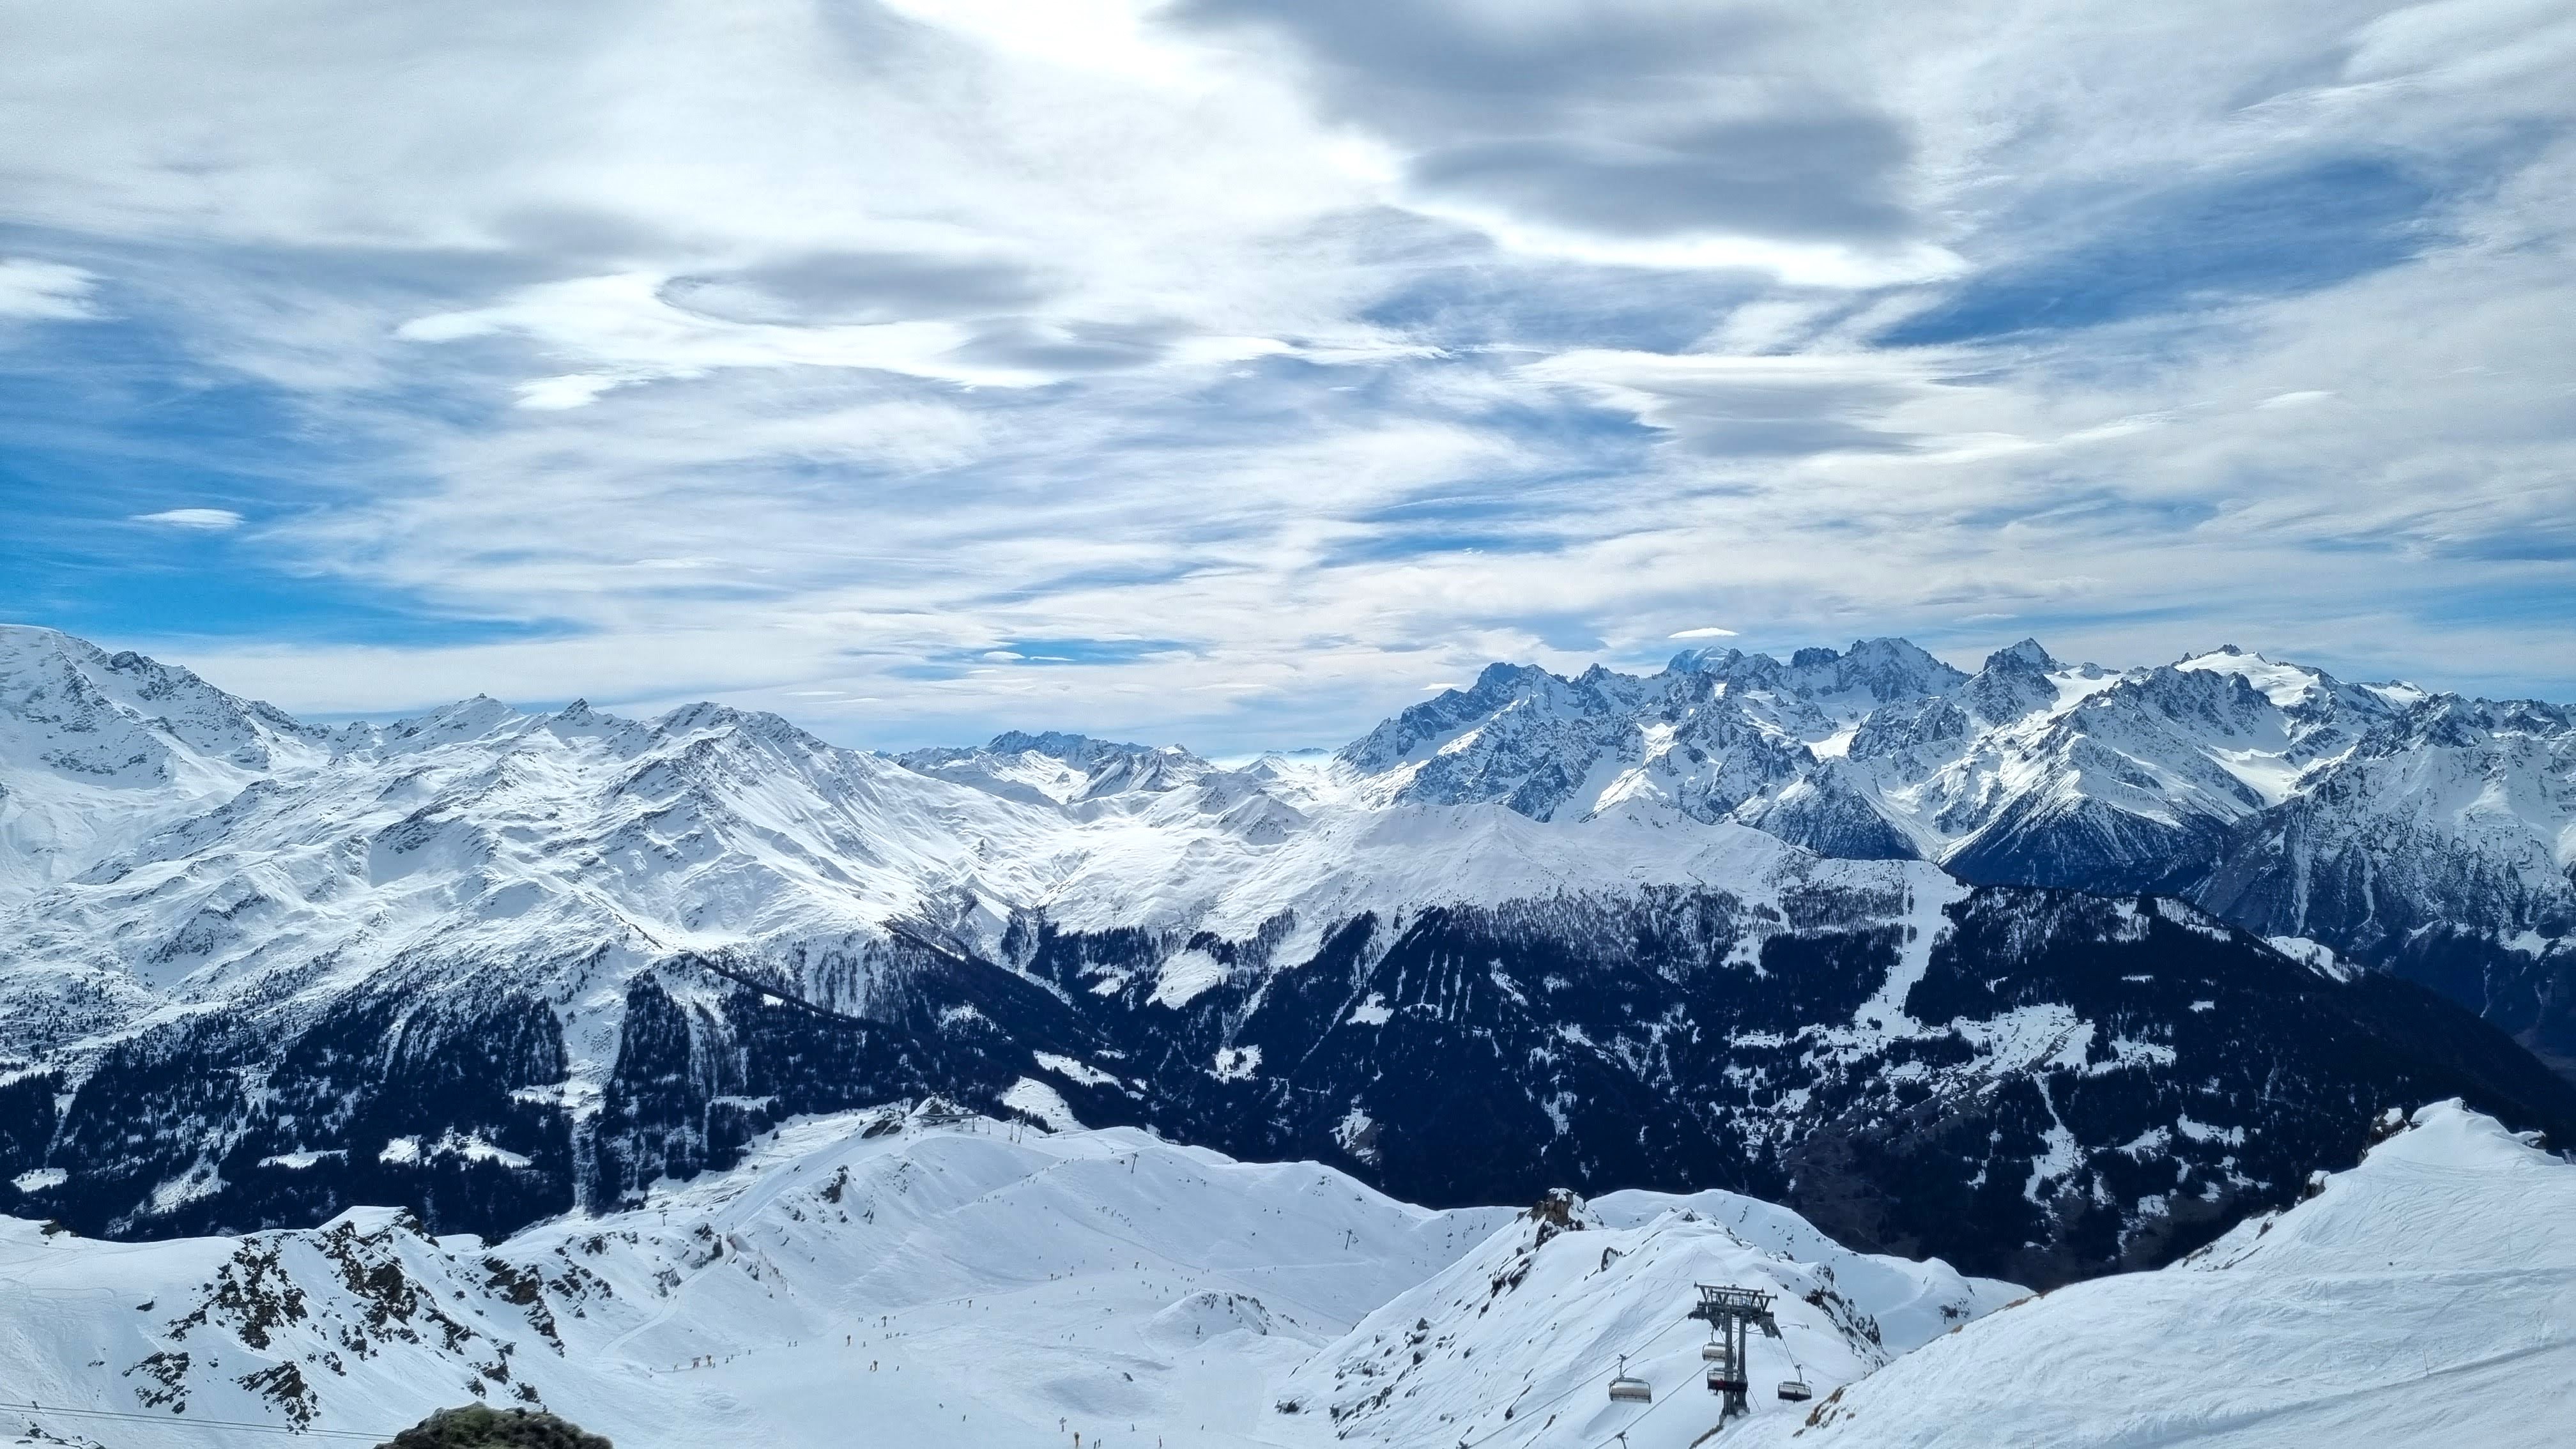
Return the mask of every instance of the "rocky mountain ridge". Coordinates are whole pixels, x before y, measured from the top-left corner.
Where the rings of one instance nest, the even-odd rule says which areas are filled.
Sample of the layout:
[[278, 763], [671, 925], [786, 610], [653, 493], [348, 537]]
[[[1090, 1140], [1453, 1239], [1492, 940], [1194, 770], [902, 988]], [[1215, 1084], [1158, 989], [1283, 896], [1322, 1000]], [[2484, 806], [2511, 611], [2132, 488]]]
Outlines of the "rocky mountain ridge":
[[2576, 709], [2537, 701], [2479, 701], [2398, 684], [2356, 684], [2230, 647], [2156, 667], [2121, 671], [2062, 663], [2027, 639], [1965, 675], [1902, 640], [1865, 640], [1846, 651], [1800, 650], [1789, 664], [1733, 650], [1685, 650], [1660, 674], [1636, 678], [1596, 667], [1573, 679], [1497, 664], [1471, 687], [1413, 706], [1340, 754], [1388, 800], [1493, 802], [1540, 820], [1617, 814], [1745, 823], [1829, 856], [1926, 859], [1969, 881], [2180, 895], [2263, 936], [2315, 943], [2342, 959], [2401, 972], [2477, 1010], [2565, 1069], [2576, 1066]]

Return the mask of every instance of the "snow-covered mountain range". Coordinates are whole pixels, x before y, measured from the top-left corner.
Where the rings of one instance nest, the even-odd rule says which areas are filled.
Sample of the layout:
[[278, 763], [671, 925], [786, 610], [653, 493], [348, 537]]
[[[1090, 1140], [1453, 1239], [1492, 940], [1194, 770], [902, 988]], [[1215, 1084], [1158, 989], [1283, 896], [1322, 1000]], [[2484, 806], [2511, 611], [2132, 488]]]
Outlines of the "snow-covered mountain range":
[[1493, 666], [1472, 687], [1409, 708], [1340, 756], [1394, 800], [1497, 802], [1536, 819], [1663, 814], [1752, 825], [1828, 856], [1924, 858], [1972, 881], [2179, 894], [2260, 935], [2316, 942], [2338, 957], [2421, 979], [2486, 1015], [2565, 1068], [2576, 1063], [2576, 710], [2547, 703], [2467, 699], [2399, 684], [2355, 684], [2230, 647], [2149, 669], [2063, 664], [2030, 639], [1992, 654], [1972, 676], [1899, 639], [1799, 651], [1789, 663], [1733, 650], [1682, 652], [1662, 674], [1640, 678], [1596, 668], [1570, 680], [1531, 667]]
[[[2355, 1153], [2380, 1110], [2458, 1094], [2516, 1124], [2576, 1135], [2576, 1091], [2491, 1027], [2388, 975], [2346, 965], [2373, 937], [2319, 924], [2339, 840], [2364, 853], [2362, 899], [2403, 968], [2426, 933], [2395, 926], [2475, 885], [2490, 914], [2450, 913], [2449, 935], [2527, 970], [2527, 1016], [2488, 970], [2476, 1004], [2545, 1042], [2566, 962], [2567, 712], [2345, 685], [2231, 653], [2119, 676], [2016, 646], [1968, 677], [1897, 641], [1770, 659], [1691, 653], [1651, 680], [1505, 669], [1404, 713], [1332, 759], [1221, 768], [1183, 752], [1040, 734], [892, 759], [830, 747], [775, 717], [698, 704], [645, 721], [470, 700], [394, 726], [309, 727], [177, 670], [38, 629], [0, 633], [0, 1209], [127, 1237], [313, 1226], [354, 1205], [406, 1205], [435, 1230], [503, 1234], [549, 1214], [637, 1204], [658, 1180], [729, 1167], [774, 1122], [932, 1092], [1051, 1124], [1138, 1124], [1247, 1158], [1316, 1157], [1417, 1202], [1527, 1201], [1546, 1187], [1736, 1188], [1784, 1201], [1842, 1240], [2040, 1283], [2170, 1259]], [[2260, 904], [2280, 881], [2248, 864], [2263, 820], [2300, 864], [2297, 911], [2227, 922], [2145, 886]], [[2090, 863], [2076, 891], [1987, 884], [2019, 860]], [[2236, 874], [2176, 864], [2206, 839]]]

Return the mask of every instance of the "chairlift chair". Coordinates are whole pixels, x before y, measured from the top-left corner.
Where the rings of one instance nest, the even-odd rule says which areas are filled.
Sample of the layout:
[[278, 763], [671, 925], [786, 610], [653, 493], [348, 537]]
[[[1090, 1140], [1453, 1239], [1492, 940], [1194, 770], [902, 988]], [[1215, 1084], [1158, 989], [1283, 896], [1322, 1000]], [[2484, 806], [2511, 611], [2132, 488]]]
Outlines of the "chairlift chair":
[[1646, 1380], [1628, 1375], [1625, 1370], [1625, 1354], [1619, 1356], [1619, 1369], [1609, 1383], [1608, 1390], [1609, 1399], [1613, 1402], [1651, 1403], [1651, 1387]]
[[1702, 1344], [1701, 1356], [1707, 1367], [1705, 1371], [1705, 1384], [1712, 1394], [1743, 1393], [1745, 1386], [1744, 1374], [1736, 1363], [1728, 1345], [1718, 1340]]
[[1808, 1384], [1800, 1380], [1791, 1379], [1780, 1382], [1777, 1388], [1777, 1395], [1780, 1400], [1790, 1402], [1805, 1402], [1812, 1398], [1812, 1392]]
[[1736, 1367], [1736, 1360], [1723, 1342], [1700, 1343], [1700, 1361], [1708, 1365], [1708, 1391], [1720, 1396], [1727, 1390], [1744, 1393], [1744, 1376]]

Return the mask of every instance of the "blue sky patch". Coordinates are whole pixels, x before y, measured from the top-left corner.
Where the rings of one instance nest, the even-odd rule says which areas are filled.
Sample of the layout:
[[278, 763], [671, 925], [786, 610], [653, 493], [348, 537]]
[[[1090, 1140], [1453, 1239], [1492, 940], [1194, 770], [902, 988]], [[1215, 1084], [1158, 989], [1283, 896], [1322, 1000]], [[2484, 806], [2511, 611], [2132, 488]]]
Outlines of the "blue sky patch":
[[1905, 346], [1957, 343], [2021, 333], [2085, 328], [2171, 313], [2203, 311], [2225, 303], [2315, 291], [2404, 261], [2440, 238], [2426, 220], [2442, 193], [2425, 175], [2389, 159], [2355, 157], [2322, 162], [2282, 172], [2211, 179], [2139, 197], [2089, 203], [2062, 197], [2060, 217], [2043, 225], [2042, 232], [2080, 229], [2080, 235], [2026, 260], [2008, 261], [1960, 286], [1946, 300], [1879, 335], [1882, 345]]

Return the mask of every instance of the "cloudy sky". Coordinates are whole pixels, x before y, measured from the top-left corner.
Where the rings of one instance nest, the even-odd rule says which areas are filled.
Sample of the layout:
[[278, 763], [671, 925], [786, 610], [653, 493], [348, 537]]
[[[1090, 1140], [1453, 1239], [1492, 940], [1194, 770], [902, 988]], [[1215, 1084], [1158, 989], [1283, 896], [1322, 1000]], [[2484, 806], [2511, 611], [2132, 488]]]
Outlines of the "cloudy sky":
[[0, 7], [0, 614], [185, 661], [227, 686], [312, 713], [394, 711], [471, 693], [645, 707], [702, 696], [773, 708], [843, 742], [892, 746], [1052, 725], [1224, 748], [1337, 741], [1491, 659], [1651, 666], [1686, 637], [1775, 650], [1899, 632], [1963, 662], [2028, 633], [2062, 653], [2126, 665], [2232, 641], [2369, 677], [2570, 699], [2576, 683], [2576, 11], [2563, 0], [1748, 5], [1601, 0], [728, 0], [724, 3], [83, 3]]

